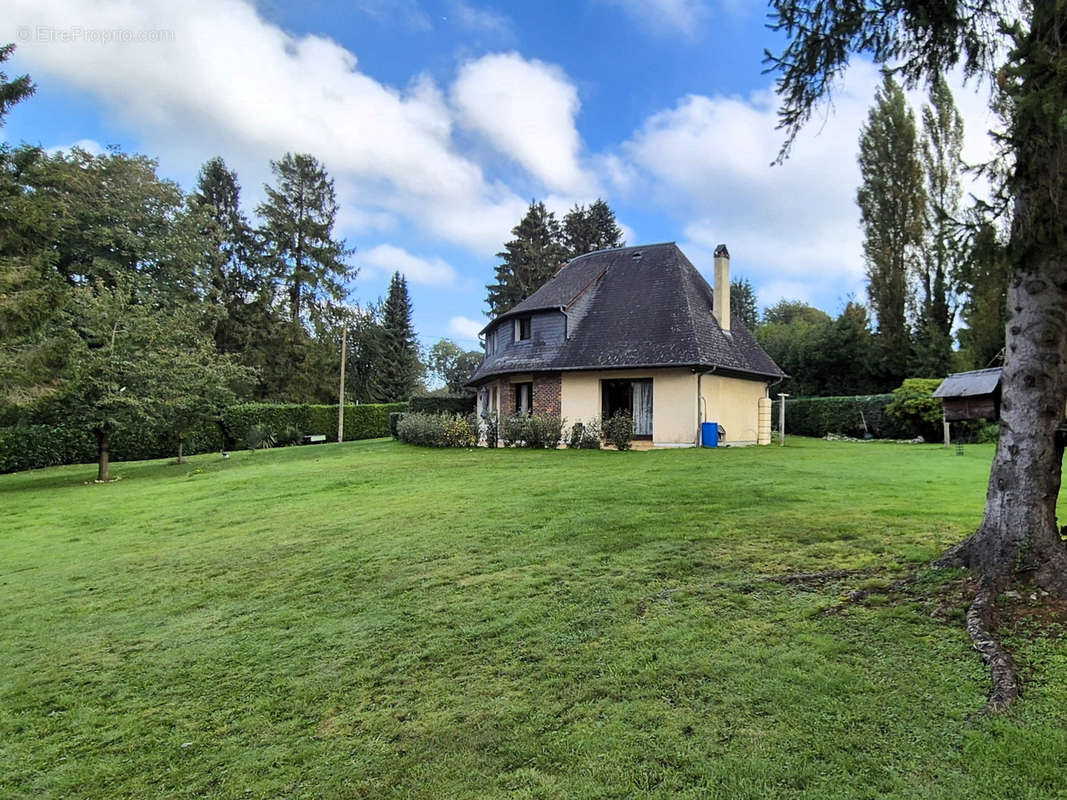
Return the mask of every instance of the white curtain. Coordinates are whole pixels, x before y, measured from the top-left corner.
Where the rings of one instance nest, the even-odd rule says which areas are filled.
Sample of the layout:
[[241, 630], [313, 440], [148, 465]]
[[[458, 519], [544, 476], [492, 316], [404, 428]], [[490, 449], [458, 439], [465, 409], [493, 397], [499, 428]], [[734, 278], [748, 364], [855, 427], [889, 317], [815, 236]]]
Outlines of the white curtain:
[[634, 431], [635, 435], [651, 436], [653, 431], [652, 426], [652, 383], [643, 381], [632, 383], [632, 402], [634, 422]]

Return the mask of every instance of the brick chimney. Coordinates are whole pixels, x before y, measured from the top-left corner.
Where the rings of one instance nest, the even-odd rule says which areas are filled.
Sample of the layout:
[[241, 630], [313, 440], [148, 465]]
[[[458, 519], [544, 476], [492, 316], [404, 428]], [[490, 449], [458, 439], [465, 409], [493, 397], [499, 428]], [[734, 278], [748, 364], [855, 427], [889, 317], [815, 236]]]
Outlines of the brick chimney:
[[730, 255], [725, 244], [719, 244], [714, 251], [714, 260], [713, 313], [721, 328], [725, 331], [730, 331], [730, 274], [729, 269]]

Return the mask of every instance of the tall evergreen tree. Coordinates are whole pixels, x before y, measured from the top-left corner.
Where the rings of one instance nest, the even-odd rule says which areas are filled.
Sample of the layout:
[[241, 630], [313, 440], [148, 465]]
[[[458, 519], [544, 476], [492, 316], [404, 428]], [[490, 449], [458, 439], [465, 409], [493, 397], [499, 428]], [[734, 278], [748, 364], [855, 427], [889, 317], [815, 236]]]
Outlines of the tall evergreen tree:
[[412, 321], [412, 308], [405, 279], [399, 272], [395, 272], [390, 283], [388, 294], [382, 308], [381, 359], [378, 370], [379, 374], [375, 384], [379, 399], [384, 402], [401, 402], [411, 397], [418, 387], [424, 369], [419, 358], [418, 344]]
[[906, 377], [911, 348], [907, 312], [912, 298], [909, 281], [923, 236], [925, 200], [915, 121], [902, 89], [887, 72], [860, 136], [859, 164], [862, 178], [856, 199], [861, 211], [869, 299], [876, 314], [881, 367], [888, 380], [898, 383]]
[[730, 307], [732, 320], [739, 320], [748, 330], [753, 330], [758, 322], [757, 300], [754, 288], [749, 280], [743, 277], [731, 279]]
[[[36, 87], [32, 82], [29, 76], [25, 74], [9, 80], [6, 74], [0, 70], [0, 127], [2, 127], [7, 113], [13, 105], [34, 94]], [[0, 63], [7, 61], [16, 48], [13, 42], [0, 47]]]
[[554, 214], [548, 210], [542, 202], [532, 201], [525, 216], [512, 230], [513, 239], [505, 244], [503, 251], [496, 255], [503, 261], [496, 268], [496, 283], [487, 285], [487, 302], [490, 308], [489, 315], [496, 316], [509, 310], [534, 292], [553, 276], [566, 259], [566, 251], [560, 243], [560, 226]]
[[938, 76], [930, 90], [930, 103], [922, 108], [923, 126], [921, 148], [926, 194], [926, 214], [922, 257], [918, 262], [918, 277], [921, 290], [915, 333], [915, 358], [910, 373], [920, 377], [942, 377], [952, 370], [952, 330], [955, 314], [952, 298], [965, 248], [962, 238], [961, 204], [963, 192], [960, 178], [964, 129], [950, 89], [943, 76]]
[[240, 188], [236, 173], [228, 168], [221, 157], [213, 157], [201, 167], [193, 201], [205, 211], [209, 223], [204, 236], [210, 244], [206, 256], [209, 269], [209, 287], [205, 300], [219, 309], [219, 318], [215, 328], [215, 342], [220, 353], [243, 353], [247, 359], [253, 350], [262, 345], [266, 329], [275, 323], [271, 316], [272, 282], [267, 273], [251, 227], [240, 208]]
[[302, 321], [305, 313], [316, 313], [324, 303], [343, 300], [347, 291], [345, 282], [355, 277], [356, 270], [344, 261], [351, 253], [344, 240], [334, 238], [334, 227], [338, 210], [334, 182], [312, 155], [286, 153], [281, 160], [270, 162], [277, 186], [265, 186], [267, 200], [256, 208], [263, 221], [262, 232], [268, 259], [286, 290], [290, 320]]
[[966, 297], [960, 312], [964, 325], [959, 332], [961, 366], [965, 369], [979, 369], [1002, 364], [1005, 342], [1005, 331], [1008, 319], [1007, 295], [1009, 272], [1008, 255], [993, 225], [987, 222], [978, 227], [967, 248], [968, 258], [960, 265], [959, 280]]
[[561, 229], [561, 242], [565, 251], [565, 260], [569, 260], [589, 252], [625, 246], [622, 229], [617, 223], [614, 213], [604, 199], [598, 199], [587, 207], [578, 204], [565, 215]]

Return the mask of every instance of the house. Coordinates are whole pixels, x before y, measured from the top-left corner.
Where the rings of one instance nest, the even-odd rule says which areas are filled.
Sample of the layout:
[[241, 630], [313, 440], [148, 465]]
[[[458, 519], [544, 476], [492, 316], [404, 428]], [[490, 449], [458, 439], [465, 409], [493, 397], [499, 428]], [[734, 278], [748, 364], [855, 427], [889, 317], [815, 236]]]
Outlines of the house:
[[485, 326], [486, 356], [468, 384], [478, 390], [479, 410], [505, 416], [531, 413], [562, 416], [569, 423], [607, 418], [622, 410], [633, 413], [636, 437], [663, 446], [690, 446], [698, 443], [702, 421], [717, 422], [724, 430], [725, 445], [765, 444], [770, 442], [770, 402], [767, 388], [786, 376], [740, 322], [730, 322], [729, 253], [723, 244], [714, 252], [715, 290], [673, 242], [598, 251], [573, 259], [532, 295]]

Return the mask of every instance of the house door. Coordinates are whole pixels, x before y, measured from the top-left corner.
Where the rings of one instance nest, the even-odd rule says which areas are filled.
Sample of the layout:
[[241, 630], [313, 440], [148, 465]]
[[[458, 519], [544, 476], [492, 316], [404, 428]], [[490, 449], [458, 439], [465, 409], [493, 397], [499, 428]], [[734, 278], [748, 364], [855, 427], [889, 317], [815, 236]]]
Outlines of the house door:
[[653, 431], [653, 390], [652, 379], [639, 379], [637, 380], [607, 380], [602, 382], [602, 418], [607, 420], [620, 411], [628, 411], [634, 418], [634, 438], [651, 440]]

